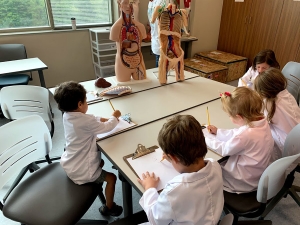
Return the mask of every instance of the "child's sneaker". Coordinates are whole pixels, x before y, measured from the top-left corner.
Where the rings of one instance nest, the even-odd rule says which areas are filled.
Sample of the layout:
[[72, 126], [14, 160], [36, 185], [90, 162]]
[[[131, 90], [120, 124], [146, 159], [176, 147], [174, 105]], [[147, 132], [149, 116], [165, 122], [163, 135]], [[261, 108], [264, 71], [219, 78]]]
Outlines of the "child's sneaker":
[[116, 203], [113, 203], [113, 205], [111, 209], [110, 209], [105, 205], [104, 205], [99, 208], [99, 212], [104, 216], [116, 216], [116, 217], [121, 215], [123, 211], [123, 208], [120, 206], [116, 205]]

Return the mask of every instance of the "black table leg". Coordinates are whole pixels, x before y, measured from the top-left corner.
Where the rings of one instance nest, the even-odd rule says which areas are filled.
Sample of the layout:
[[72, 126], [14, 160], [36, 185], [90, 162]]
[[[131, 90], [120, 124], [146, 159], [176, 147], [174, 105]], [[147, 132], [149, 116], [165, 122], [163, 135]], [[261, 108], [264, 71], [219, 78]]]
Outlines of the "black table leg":
[[126, 217], [133, 214], [133, 210], [132, 195], [132, 188], [130, 184], [128, 182], [122, 175], [120, 172], [118, 174], [119, 178], [122, 182], [122, 187], [123, 199], [123, 203], [124, 217]]

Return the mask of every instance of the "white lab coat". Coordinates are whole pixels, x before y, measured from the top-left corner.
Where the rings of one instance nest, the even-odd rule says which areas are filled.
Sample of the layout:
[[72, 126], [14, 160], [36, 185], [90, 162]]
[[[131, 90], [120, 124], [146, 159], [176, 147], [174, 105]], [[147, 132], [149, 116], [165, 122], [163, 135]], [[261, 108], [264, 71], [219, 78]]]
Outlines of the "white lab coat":
[[160, 55], [160, 44], [158, 30], [158, 20], [156, 19], [157, 20], [153, 23], [150, 22], [152, 19], [153, 14], [154, 10], [157, 6], [166, 6], [169, 1], [170, 0], [152, 0], [154, 1], [149, 1], [148, 6], [148, 18], [149, 22], [151, 29], [151, 48], [152, 52], [156, 55]]
[[178, 224], [183, 225], [188, 225], [192, 224], [197, 225], [213, 225], [218, 223], [223, 207], [224, 202], [222, 186], [222, 174], [220, 166], [217, 162], [213, 162], [209, 160], [204, 160], [207, 162], [206, 166], [197, 172], [191, 173], [184, 173], [177, 176], [167, 183], [164, 189], [159, 195], [154, 187], [145, 191], [139, 202], [146, 213], [150, 224], [155, 225], [165, 225], [170, 224], [174, 225]]
[[242, 81], [242, 80], [246, 83], [249, 88], [254, 89], [254, 88], [253, 84], [255, 79], [259, 74], [257, 70], [253, 70], [252, 65], [248, 70], [243, 76], [243, 77], [240, 78], [238, 82], [238, 87], [245, 86], [243, 82]]
[[96, 143], [96, 135], [98, 134], [107, 132], [111, 130], [118, 124], [118, 120], [115, 117], [111, 116], [107, 122], [100, 122], [100, 117], [97, 117], [79, 112], [65, 112], [63, 115], [63, 121], [65, 133], [66, 144], [65, 151], [62, 155], [60, 162], [62, 166], [66, 172], [69, 178], [73, 180], [74, 183], [78, 184], [82, 184], [95, 181], [100, 175], [103, 169], [99, 166], [101, 161], [101, 155], [100, 151], [98, 151]]
[[274, 144], [269, 125], [266, 119], [252, 122], [252, 127], [245, 125], [235, 129], [218, 129], [217, 134], [215, 138], [205, 137], [207, 146], [223, 156], [230, 156], [228, 160], [221, 164], [222, 170], [224, 190], [229, 192], [238, 193], [245, 193], [253, 191], [257, 189], [260, 177], [269, 164], [271, 153], [273, 150]]
[[[293, 97], [286, 89], [277, 94], [276, 105], [276, 109], [270, 125], [272, 135], [275, 142], [274, 149], [272, 153], [271, 162], [272, 162], [282, 157], [284, 144], [286, 138], [288, 134], [296, 125], [300, 123], [300, 109], [294, 97]], [[268, 113], [267, 110], [264, 110], [264, 113], [267, 117]], [[271, 106], [266, 106], [269, 107]]]

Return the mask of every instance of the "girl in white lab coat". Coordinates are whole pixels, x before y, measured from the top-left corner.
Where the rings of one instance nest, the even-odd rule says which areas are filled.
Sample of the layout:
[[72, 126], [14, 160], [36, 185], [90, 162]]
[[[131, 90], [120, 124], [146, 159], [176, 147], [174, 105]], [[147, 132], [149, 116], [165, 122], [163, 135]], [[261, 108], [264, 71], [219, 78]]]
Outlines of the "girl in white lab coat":
[[251, 192], [257, 189], [259, 179], [264, 170], [268, 167], [272, 149], [274, 144], [269, 125], [265, 117], [262, 112], [263, 102], [260, 96], [254, 91], [245, 87], [237, 87], [232, 93], [226, 92], [221, 94], [221, 98], [223, 109], [229, 116], [233, 123], [239, 127], [235, 129], [219, 129], [212, 125], [207, 127], [211, 134], [215, 134], [214, 138], [210, 136], [206, 137], [206, 143], [209, 148], [224, 156], [230, 156], [228, 160], [221, 164], [222, 170], [224, 190], [233, 193], [244, 193]]
[[246, 86], [252, 89], [254, 89], [253, 84], [254, 81], [257, 76], [261, 73], [267, 69], [271, 67], [278, 68], [279, 70], [280, 66], [276, 59], [275, 54], [272, 50], [268, 49], [265, 50], [263, 50], [256, 55], [253, 61], [252, 65], [242, 78], [239, 79], [238, 86]]
[[300, 123], [300, 110], [295, 99], [286, 89], [287, 83], [286, 79], [279, 69], [271, 68], [262, 73], [256, 78], [254, 83], [255, 89], [262, 97], [264, 100], [264, 113], [270, 125], [271, 131], [275, 142], [274, 149], [272, 153], [271, 162], [272, 162], [282, 157], [284, 143], [286, 138], [288, 134], [293, 128], [295, 126]]

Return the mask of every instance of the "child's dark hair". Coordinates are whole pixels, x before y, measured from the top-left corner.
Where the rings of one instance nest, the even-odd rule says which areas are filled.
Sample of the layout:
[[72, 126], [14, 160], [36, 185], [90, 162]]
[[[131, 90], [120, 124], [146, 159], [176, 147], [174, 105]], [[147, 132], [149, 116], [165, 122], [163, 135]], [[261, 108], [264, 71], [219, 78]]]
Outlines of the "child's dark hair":
[[287, 81], [283, 74], [282, 75], [281, 71], [275, 68], [269, 68], [269, 69], [263, 72], [258, 76], [256, 78], [254, 81], [254, 87], [255, 89], [261, 97], [265, 99], [265, 107], [268, 113], [268, 117], [267, 118], [270, 123], [276, 111], [276, 104], [277, 94], [282, 91], [286, 89], [287, 85]]
[[256, 71], [256, 66], [257, 64], [266, 63], [271, 67], [273, 67], [279, 69], [280, 69], [280, 66], [276, 59], [276, 57], [274, 51], [269, 49], [265, 49], [265, 50], [260, 51], [255, 57], [252, 64], [252, 69]]
[[85, 101], [86, 97], [86, 91], [84, 87], [80, 84], [76, 82], [72, 81], [68, 81], [60, 84], [55, 91], [54, 96], [55, 101], [57, 102], [58, 106], [59, 109], [64, 112], [68, 112], [76, 110], [78, 108], [78, 104], [81, 100], [82, 104]]
[[165, 154], [169, 154], [178, 158], [183, 165], [188, 166], [197, 163], [199, 159], [204, 157], [207, 152], [207, 148], [201, 126], [197, 120], [193, 116], [189, 115], [176, 115], [170, 119], [164, 124], [159, 133], [158, 138], [158, 142]]

